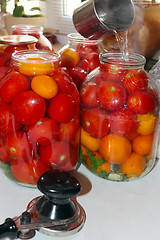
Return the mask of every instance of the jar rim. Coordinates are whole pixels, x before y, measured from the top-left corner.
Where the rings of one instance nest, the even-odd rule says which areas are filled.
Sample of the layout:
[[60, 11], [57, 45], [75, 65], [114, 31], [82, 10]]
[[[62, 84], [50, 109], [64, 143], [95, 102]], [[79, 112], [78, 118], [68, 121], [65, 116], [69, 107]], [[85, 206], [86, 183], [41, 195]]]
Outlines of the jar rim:
[[18, 51], [12, 54], [12, 59], [15, 61], [22, 62], [26, 62], [27, 60], [27, 63], [35, 64], [39, 64], [38, 58], [41, 58], [45, 61], [42, 63], [48, 63], [53, 62], [51, 63], [58, 61], [56, 60], [60, 60], [60, 54], [47, 51], [43, 50], [20, 50], [22, 51]]
[[39, 25], [35, 25], [21, 24], [16, 24], [18, 25], [13, 25], [12, 28], [12, 30], [17, 30], [15, 29], [23, 28], [23, 30], [25, 30], [27, 32], [33, 31], [34, 33], [35, 29], [39, 31], [39, 32], [43, 32], [43, 27]]
[[83, 36], [78, 33], [69, 33], [67, 36], [68, 40], [71, 41], [75, 41], [79, 43], [85, 42], [83, 43], [88, 44], [96, 44], [102, 40], [97, 39], [99, 40], [95, 40], [83, 37]]
[[30, 44], [37, 43], [38, 39], [32, 36], [26, 35], [3, 35], [5, 36], [0, 36], [0, 44], [9, 45], [17, 45]]
[[[128, 60], [124, 60], [123, 55], [122, 53], [118, 52], [107, 52], [103, 53], [100, 53], [99, 58], [100, 56], [100, 62], [111, 64], [115, 64], [119, 66], [123, 66], [124, 68], [135, 67], [141, 67], [145, 65], [146, 61], [145, 57], [142, 55], [135, 53], [129, 53], [127, 56]], [[116, 58], [120, 60], [117, 62]]]

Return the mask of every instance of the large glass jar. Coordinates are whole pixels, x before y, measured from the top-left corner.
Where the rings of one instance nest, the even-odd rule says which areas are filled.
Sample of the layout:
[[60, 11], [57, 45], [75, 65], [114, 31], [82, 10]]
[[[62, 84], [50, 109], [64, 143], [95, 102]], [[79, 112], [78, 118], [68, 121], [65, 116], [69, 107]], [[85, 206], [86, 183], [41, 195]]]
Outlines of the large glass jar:
[[108, 52], [100, 55], [100, 59], [101, 63], [100, 67], [90, 73], [87, 77], [80, 90], [81, 108], [81, 144], [80, 157], [82, 162], [90, 171], [99, 176], [106, 179], [118, 181], [128, 181], [139, 178], [150, 172], [154, 165], [156, 160], [158, 133], [158, 93], [153, 81], [148, 76], [144, 70], [145, 58], [139, 54], [130, 53], [127, 61], [123, 61], [121, 53]]
[[19, 25], [13, 25], [12, 28], [13, 32], [11, 33], [14, 35], [28, 35], [36, 37], [38, 40], [38, 42], [36, 44], [36, 48], [40, 50], [45, 50], [54, 51], [53, 47], [50, 41], [44, 36], [43, 32], [43, 28], [42, 26], [34, 25], [29, 25], [21, 24]]
[[12, 61], [11, 57], [12, 53], [22, 50], [28, 50], [35, 49], [35, 45], [37, 41], [37, 39], [36, 38], [31, 36], [15, 35], [9, 35], [5, 36], [0, 36], [0, 78], [7, 72], [11, 69], [12, 65]]
[[67, 71], [68, 72], [79, 89], [84, 80], [88, 73], [95, 69], [96, 68], [100, 65], [99, 56], [100, 51], [101, 53], [101, 41], [99, 40], [92, 40], [84, 38], [84, 37], [77, 33], [71, 33], [67, 36], [68, 40], [68, 44], [63, 47], [59, 52], [61, 55], [61, 66], [65, 67]]
[[80, 123], [80, 103], [78, 90], [68, 74], [64, 70], [59, 67], [60, 55], [50, 52], [33, 50], [31, 51], [20, 51], [12, 55], [13, 61], [13, 68], [8, 74], [3, 77], [0, 83], [0, 164], [6, 175], [18, 183], [23, 185], [27, 185], [31, 186], [36, 184], [39, 177], [46, 171], [50, 169], [58, 169], [66, 171], [72, 171], [76, 169], [79, 149]]

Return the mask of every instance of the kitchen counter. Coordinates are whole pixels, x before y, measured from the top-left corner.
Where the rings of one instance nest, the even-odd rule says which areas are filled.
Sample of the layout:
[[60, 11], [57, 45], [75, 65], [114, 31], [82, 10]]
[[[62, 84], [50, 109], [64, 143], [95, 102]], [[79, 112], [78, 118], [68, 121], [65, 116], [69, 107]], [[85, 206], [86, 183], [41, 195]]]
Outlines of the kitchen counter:
[[[78, 202], [82, 205], [86, 212], [86, 221], [82, 230], [74, 235], [65, 237], [51, 237], [38, 232], [33, 239], [36, 240], [49, 240], [53, 239], [58, 240], [115, 240], [160, 240], [160, 163], [158, 162], [155, 168], [146, 176], [138, 180], [130, 182], [122, 182], [124, 183], [108, 181], [100, 178], [89, 172], [85, 167], [81, 165], [78, 171], [75, 175], [78, 179], [82, 186], [82, 192], [77, 198]], [[0, 223], [2, 224], [7, 217], [12, 217], [20, 215], [23, 212], [30, 201], [41, 194], [37, 189], [28, 188], [18, 185], [10, 180], [0, 171], [0, 189], [1, 193], [0, 202]]]

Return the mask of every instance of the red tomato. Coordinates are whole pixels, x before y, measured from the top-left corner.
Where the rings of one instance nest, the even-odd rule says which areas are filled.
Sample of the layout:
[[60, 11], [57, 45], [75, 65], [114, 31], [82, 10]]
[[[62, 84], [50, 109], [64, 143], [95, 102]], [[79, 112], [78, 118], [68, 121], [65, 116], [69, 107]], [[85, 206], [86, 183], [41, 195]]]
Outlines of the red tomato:
[[60, 92], [70, 94], [74, 91], [75, 87], [75, 84], [74, 84], [72, 79], [70, 75], [63, 69], [61, 68], [59, 68], [55, 70], [50, 76], [57, 82], [58, 86]]
[[3, 133], [8, 133], [19, 130], [21, 127], [22, 126], [21, 123], [16, 120], [14, 114], [13, 114], [11, 109], [11, 105], [7, 103], [1, 102], [0, 105], [0, 131], [5, 132]]
[[80, 66], [74, 66], [76, 67], [71, 67], [67, 69], [68, 74], [71, 76], [74, 82], [79, 89], [81, 85], [85, 79], [88, 73]]
[[17, 159], [13, 159], [11, 162], [11, 167], [10, 165], [11, 171], [16, 180], [23, 183], [30, 184], [36, 184], [42, 174], [51, 169], [46, 165], [46, 164], [42, 162], [38, 156], [35, 157], [31, 159], [33, 160], [25, 161], [20, 161]]
[[85, 56], [91, 53], [96, 52], [98, 53], [99, 52], [98, 45], [93, 43], [93, 44], [88, 43], [90, 44], [88, 44], [84, 42], [85, 43], [79, 43], [76, 48], [76, 49], [79, 54], [81, 58], [85, 58]]
[[30, 125], [34, 124], [40, 120], [44, 116], [46, 109], [46, 103], [44, 99], [34, 92], [27, 90], [29, 91], [25, 91], [21, 92], [15, 96], [12, 102], [11, 107], [12, 105], [12, 110], [17, 120], [23, 124]]
[[109, 118], [109, 122], [111, 131], [112, 132], [117, 135], [126, 136], [130, 135], [136, 132], [138, 125], [137, 117], [135, 113], [133, 111], [126, 107], [124, 107], [110, 113], [108, 120]]
[[82, 67], [88, 72], [90, 72], [96, 68], [100, 65], [99, 54], [97, 53], [91, 53], [87, 55], [81, 62]]
[[29, 48], [27, 44], [22, 45], [21, 46], [19, 45], [9, 46], [9, 45], [5, 48], [4, 53], [7, 57], [8, 59], [12, 59], [11, 58], [12, 53], [22, 50], [29, 50]]
[[100, 109], [96, 108], [91, 108], [93, 109], [90, 109], [82, 111], [81, 118], [81, 122], [83, 129], [93, 137], [96, 138], [101, 138], [107, 134], [108, 134], [109, 130], [109, 127], [107, 117], [107, 113], [104, 111]]
[[97, 107], [99, 106], [99, 102], [97, 98], [97, 94], [98, 86], [94, 83], [85, 83], [80, 91], [80, 97], [82, 106], [87, 107]]
[[5, 54], [4, 53], [0, 53], [0, 66], [3, 66], [8, 65], [8, 60]]
[[121, 82], [124, 78], [126, 70], [119, 66], [115, 64], [114, 65], [106, 63], [102, 64], [104, 65], [101, 65], [100, 70], [101, 68], [102, 78], [105, 81], [112, 81]]
[[3, 77], [3, 78], [0, 82], [0, 97], [3, 101], [8, 102], [8, 103], [12, 101], [13, 97], [18, 94], [18, 93], [22, 91], [29, 90], [30, 86], [30, 81], [27, 77], [20, 73], [18, 72], [12, 71]]
[[26, 133], [21, 131], [16, 131], [18, 132], [14, 132], [7, 135], [5, 139], [6, 148], [8, 153], [11, 158], [16, 159], [22, 160], [31, 159], [35, 154], [37, 150], [37, 148], [36, 144], [31, 144]]
[[6, 73], [7, 75], [7, 72], [11, 69], [9, 67], [5, 66], [0, 66], [0, 80]]
[[48, 113], [50, 117], [60, 123], [64, 123], [68, 122], [74, 117], [76, 110], [76, 103], [73, 99], [71, 95], [66, 94], [62, 93], [58, 93], [50, 102], [48, 108]]
[[64, 142], [55, 142], [55, 143], [44, 146], [40, 146], [39, 153], [41, 160], [48, 165], [54, 168], [61, 167], [61, 165], [64, 165], [68, 160], [70, 156], [70, 145], [68, 143]]
[[128, 93], [130, 93], [138, 91], [145, 90], [147, 88], [148, 84], [148, 77], [146, 73], [142, 70], [141, 71], [131, 70], [132, 71], [128, 71], [123, 81], [123, 84], [126, 89]]
[[35, 124], [30, 126], [29, 126], [28, 130], [28, 134], [29, 138], [31, 141], [40, 145], [45, 145], [49, 144], [58, 139], [60, 131], [60, 127], [59, 126], [53, 119], [47, 118], [43, 118]]
[[71, 155], [70, 159], [62, 166], [61, 165], [61, 170], [69, 172], [67, 171], [73, 171], [75, 168], [78, 161], [78, 150], [80, 149], [77, 148], [75, 149], [74, 150]]
[[144, 91], [139, 91], [137, 92], [131, 93], [128, 98], [127, 103], [128, 107], [133, 111], [138, 114], [143, 114], [152, 113], [154, 110], [156, 106], [156, 102], [154, 97], [151, 94]]
[[100, 103], [100, 104], [104, 109], [112, 111], [117, 109], [121, 107], [125, 104], [127, 98], [127, 94], [125, 88], [120, 84], [116, 82], [112, 81], [106, 81], [101, 83], [97, 92], [97, 97]]
[[4, 142], [2, 138], [0, 140], [0, 161], [5, 162], [9, 162], [11, 159], [8, 154], [6, 150], [6, 147]]

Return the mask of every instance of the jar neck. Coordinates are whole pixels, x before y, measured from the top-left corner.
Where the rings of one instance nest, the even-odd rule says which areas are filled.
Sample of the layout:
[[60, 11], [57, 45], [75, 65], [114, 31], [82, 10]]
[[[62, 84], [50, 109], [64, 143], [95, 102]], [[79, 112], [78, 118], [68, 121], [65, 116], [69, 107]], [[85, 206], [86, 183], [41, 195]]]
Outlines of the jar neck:
[[13, 25], [12, 28], [13, 33], [18, 32], [18, 34], [35, 34], [37, 33], [41, 35], [42, 33], [43, 35], [43, 28], [42, 26], [34, 25], [30, 25], [20, 24], [18, 25]]
[[85, 38], [79, 34], [77, 33], [71, 33], [67, 35], [68, 42], [69, 44], [76, 43], [78, 44], [79, 43], [87, 45], [97, 45], [102, 41], [100, 40], [92, 40]]

